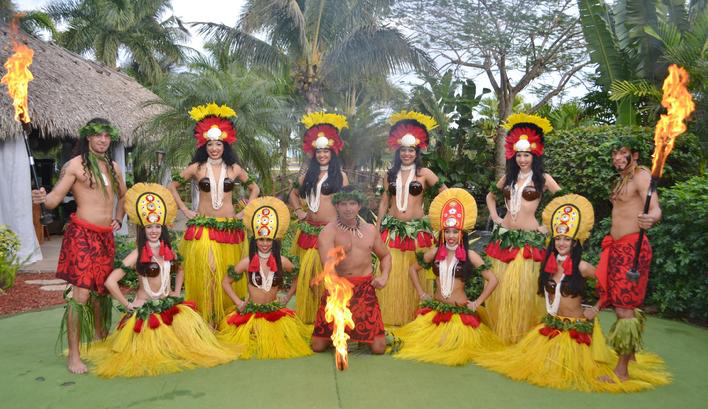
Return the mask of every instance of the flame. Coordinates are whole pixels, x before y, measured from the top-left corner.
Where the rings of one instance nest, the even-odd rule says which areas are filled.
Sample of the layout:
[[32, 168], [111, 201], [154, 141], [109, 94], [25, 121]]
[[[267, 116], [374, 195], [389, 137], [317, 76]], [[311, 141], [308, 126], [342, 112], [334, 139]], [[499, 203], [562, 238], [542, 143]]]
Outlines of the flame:
[[322, 274], [318, 277], [318, 281], [323, 279], [325, 288], [329, 294], [327, 298], [325, 309], [325, 319], [329, 322], [333, 322], [333, 332], [331, 338], [336, 351], [336, 365], [339, 370], [345, 370], [348, 366], [348, 357], [347, 342], [350, 336], [345, 332], [346, 326], [353, 329], [355, 325], [353, 321], [352, 314], [348, 307], [348, 303], [353, 294], [353, 284], [348, 280], [339, 276], [334, 267], [347, 256], [342, 246], [329, 250]]
[[31, 65], [34, 53], [32, 49], [15, 41], [13, 45], [14, 54], [8, 58], [4, 65], [7, 72], [0, 81], [0, 83], [7, 86], [9, 95], [13, 100], [13, 104], [15, 111], [15, 119], [19, 122], [29, 123], [30, 119], [28, 105], [28, 82], [34, 79], [28, 67]]
[[655, 128], [655, 148], [653, 156], [652, 169], [652, 177], [657, 178], [661, 177], [665, 162], [673, 148], [677, 136], [684, 132], [686, 128], [684, 121], [695, 109], [695, 105], [690, 94], [685, 86], [689, 81], [688, 73], [682, 68], [672, 64], [669, 68], [669, 73], [665, 80], [662, 87], [663, 91], [662, 104], [667, 110], [667, 114], [662, 114]]

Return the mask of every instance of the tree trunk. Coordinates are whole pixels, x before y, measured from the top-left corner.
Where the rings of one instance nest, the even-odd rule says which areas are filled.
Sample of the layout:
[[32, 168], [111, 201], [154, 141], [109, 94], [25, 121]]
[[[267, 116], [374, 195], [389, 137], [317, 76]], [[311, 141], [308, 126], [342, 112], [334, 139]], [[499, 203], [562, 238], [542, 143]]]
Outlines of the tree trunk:
[[498, 181], [505, 173], [506, 164], [505, 151], [505, 144], [506, 130], [500, 125], [506, 122], [507, 118], [511, 115], [515, 95], [510, 93], [503, 100], [501, 95], [498, 95], [499, 100], [498, 113], [499, 122], [497, 127], [496, 146], [496, 162], [495, 173]]

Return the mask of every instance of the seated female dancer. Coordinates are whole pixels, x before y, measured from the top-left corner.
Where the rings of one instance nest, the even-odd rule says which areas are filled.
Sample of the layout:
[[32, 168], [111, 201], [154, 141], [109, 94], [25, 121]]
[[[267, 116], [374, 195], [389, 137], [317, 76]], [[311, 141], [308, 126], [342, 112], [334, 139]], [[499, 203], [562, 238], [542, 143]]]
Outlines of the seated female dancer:
[[249, 300], [245, 301], [236, 294], [231, 285], [235, 278], [228, 275], [223, 279], [222, 287], [235, 304], [235, 310], [227, 315], [220, 324], [219, 339], [228, 344], [247, 346], [242, 358], [273, 359], [294, 358], [312, 354], [309, 344], [310, 332], [293, 311], [284, 307], [292, 296], [296, 288], [294, 284], [284, 298], [277, 300], [278, 291], [282, 285], [284, 271], [293, 271], [293, 265], [288, 259], [280, 255], [280, 240], [287, 231], [290, 219], [290, 213], [283, 202], [273, 197], [261, 197], [249, 203], [244, 210], [244, 219], [251, 238], [248, 258], [242, 259], [235, 268], [237, 274], [246, 272], [247, 276]]
[[487, 269], [480, 272], [486, 281], [483, 291], [475, 301], [468, 300], [464, 290], [466, 280], [470, 278], [473, 272], [473, 266], [480, 267], [485, 264], [480, 256], [468, 248], [467, 230], [474, 227], [477, 212], [475, 200], [468, 192], [458, 188], [451, 188], [440, 193], [432, 202], [430, 208], [430, 219], [432, 227], [439, 232], [438, 247], [424, 252], [422, 263], [433, 263], [432, 269], [436, 276], [436, 287], [434, 299], [423, 291], [418, 275], [419, 265], [410, 266], [410, 277], [423, 302], [415, 320], [393, 332], [403, 341], [402, 349], [394, 357], [450, 365], [462, 365], [491, 350], [502, 347], [493, 332], [481, 322], [475, 311], [493, 291], [497, 283], [495, 276]]
[[480, 357], [479, 364], [517, 380], [523, 380], [540, 386], [585, 391], [632, 392], [668, 383], [668, 375], [657, 366], [660, 362], [659, 357], [640, 354], [632, 369], [632, 378], [625, 382], [619, 382], [613, 371], [614, 353], [606, 346], [598, 321], [593, 320], [598, 312], [598, 305], [584, 309], [581, 303], [586, 279], [594, 276], [594, 267], [582, 259], [582, 242], [588, 237], [594, 221], [592, 205], [582, 196], [571, 194], [554, 199], [543, 211], [543, 221], [553, 234], [538, 280], [538, 292], [545, 297], [547, 314], [540, 324], [535, 327], [515, 346]]
[[[174, 290], [170, 289], [171, 271], [175, 266], [175, 255], [171, 247], [167, 225], [175, 219], [177, 207], [169, 191], [160, 185], [138, 183], [126, 192], [125, 209], [132, 222], [137, 225], [137, 247], [122, 261], [123, 267], [115, 269], [107, 278], [105, 285], [113, 297], [120, 302], [126, 311], [115, 332], [104, 341], [92, 344], [87, 356], [88, 360], [96, 364], [95, 372], [100, 376], [107, 377], [123, 376], [127, 377], [150, 376], [176, 372], [195, 367], [210, 367], [231, 361], [238, 357], [236, 350], [229, 350], [220, 345], [210, 327], [195, 310], [194, 303], [184, 302], [180, 296], [184, 275], [182, 269], [178, 267]], [[124, 276], [127, 267], [136, 269], [139, 276], [139, 287], [134, 299], [130, 303], [120, 290], [118, 283]]]

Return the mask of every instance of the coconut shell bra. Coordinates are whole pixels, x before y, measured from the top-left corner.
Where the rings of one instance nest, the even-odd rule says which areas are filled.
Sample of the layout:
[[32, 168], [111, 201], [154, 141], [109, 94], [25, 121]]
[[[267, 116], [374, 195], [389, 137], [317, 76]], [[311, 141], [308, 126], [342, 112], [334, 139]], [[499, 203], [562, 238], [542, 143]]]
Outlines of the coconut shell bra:
[[[201, 191], [206, 192], [210, 192], [211, 188], [210, 182], [208, 178], [204, 177], [198, 181], [198, 186]], [[225, 178], [223, 183], [224, 183], [223, 192], [229, 192], [233, 190], [235, 186], [235, 181], [229, 178]]]
[[[409, 194], [416, 196], [420, 195], [423, 191], [423, 186], [420, 182], [416, 181], [412, 181], [409, 186]], [[395, 182], [390, 182], [388, 185], [388, 190], [392, 196], [396, 194], [396, 186]]]
[[[541, 195], [537, 192], [535, 188], [531, 186], [527, 186], [522, 193], [522, 198], [527, 201], [533, 201], [539, 199]], [[510, 200], [511, 196], [511, 190], [508, 185], [503, 187], [503, 195], [506, 200]]]

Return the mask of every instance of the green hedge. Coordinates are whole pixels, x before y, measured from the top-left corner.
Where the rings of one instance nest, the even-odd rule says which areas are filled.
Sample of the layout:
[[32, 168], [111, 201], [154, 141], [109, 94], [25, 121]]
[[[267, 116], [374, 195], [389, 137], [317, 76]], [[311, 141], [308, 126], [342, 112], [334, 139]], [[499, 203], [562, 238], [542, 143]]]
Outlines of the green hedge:
[[17, 255], [20, 248], [20, 241], [16, 233], [11, 230], [7, 225], [0, 225], [0, 294], [14, 285], [17, 272], [22, 263]]
[[[597, 221], [610, 215], [611, 209], [609, 198], [617, 173], [612, 164], [611, 151], [607, 141], [618, 135], [633, 134], [643, 141], [640, 150], [640, 163], [650, 167], [653, 148], [653, 129], [636, 127], [632, 128], [625, 128], [614, 126], [596, 126], [552, 132], [547, 139], [544, 154], [546, 171], [554, 177], [561, 187], [571, 192], [583, 195], [593, 203]], [[697, 175], [701, 173], [702, 152], [696, 136], [688, 132], [679, 137], [665, 167], [659, 187], [668, 187]]]

